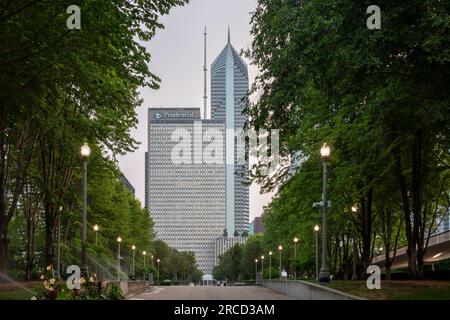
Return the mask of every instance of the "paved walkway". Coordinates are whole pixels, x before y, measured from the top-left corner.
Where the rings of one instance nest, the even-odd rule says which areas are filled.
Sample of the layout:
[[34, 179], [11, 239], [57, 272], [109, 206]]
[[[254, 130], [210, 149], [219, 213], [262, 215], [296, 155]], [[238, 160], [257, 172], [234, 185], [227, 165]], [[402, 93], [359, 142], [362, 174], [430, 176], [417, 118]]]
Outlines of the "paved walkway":
[[129, 300], [293, 300], [289, 297], [267, 288], [252, 286], [253, 287], [235, 286], [220, 287], [218, 286], [198, 286], [194, 287], [184, 286], [169, 286], [165, 287], [154, 287], [149, 291], [133, 297]]

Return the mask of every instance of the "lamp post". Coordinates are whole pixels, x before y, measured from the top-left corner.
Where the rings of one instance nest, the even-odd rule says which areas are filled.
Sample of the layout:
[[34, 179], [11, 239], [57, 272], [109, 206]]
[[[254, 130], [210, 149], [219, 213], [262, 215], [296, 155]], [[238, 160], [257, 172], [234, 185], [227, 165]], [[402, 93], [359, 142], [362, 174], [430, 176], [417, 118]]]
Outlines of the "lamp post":
[[269, 251], [269, 280], [271, 280], [272, 268], [271, 264], [272, 256], [273, 252], [271, 251]]
[[132, 264], [132, 268], [133, 280], [135, 280], [135, 253], [136, 247], [134, 244], [132, 247], [133, 257]]
[[314, 227], [315, 237], [315, 255], [316, 273], [316, 281], [319, 281], [319, 275], [318, 258], [318, 233], [320, 229], [319, 225], [315, 225]]
[[82, 244], [81, 269], [85, 276], [87, 276], [87, 255], [86, 250], [87, 228], [87, 209], [86, 211], [87, 205], [87, 161], [91, 152], [90, 148], [87, 143], [83, 143], [85, 144], [81, 147], [81, 154], [83, 161], [83, 194], [82, 199], [83, 197], [82, 212]]
[[265, 258], [263, 254], [261, 257], [261, 263], [262, 265], [261, 272], [264, 279], [264, 260]]
[[160, 283], [160, 260], [158, 257], [157, 261], [158, 275], [158, 286]]
[[57, 249], [57, 274], [58, 278], [60, 278], [61, 262], [61, 247], [60, 249], [61, 243], [61, 218], [62, 206], [59, 207], [58, 218], [58, 230]]
[[[97, 236], [99, 229], [99, 227], [96, 223], [93, 227], [94, 232], [95, 236], [95, 244], [97, 247]], [[96, 275], [98, 278], [98, 263], [99, 263], [97, 259], [96, 263]], [[98, 259], [98, 252], [96, 248], [97, 253], [97, 257]]]
[[143, 251], [143, 259], [144, 275], [144, 282], [146, 279], [146, 256], [147, 252], [145, 251]]
[[282, 245], [279, 245], [278, 249], [279, 251], [279, 264], [280, 280], [281, 278], [282, 267], [281, 258], [281, 253], [283, 248]]
[[[356, 236], [356, 225], [354, 222], [353, 229], [353, 269], [352, 280], [356, 280], [358, 279], [357, 274], [357, 257]], [[353, 214], [356, 214], [358, 210], [356, 206], [352, 206], [351, 210]]]
[[319, 275], [319, 282], [330, 282], [330, 274], [328, 265], [328, 261], [327, 224], [327, 209], [328, 205], [327, 184], [327, 170], [328, 160], [330, 156], [331, 151], [329, 146], [325, 142], [322, 148], [321, 147], [320, 153], [322, 157], [323, 167], [323, 201], [322, 224], [322, 264], [321, 269]]
[[296, 280], [297, 276], [296, 274], [297, 268], [297, 244], [299, 240], [297, 237], [294, 237], [293, 242], [294, 240], [294, 277]]
[[117, 280], [120, 281], [120, 246], [122, 241], [121, 237], [119, 237], [117, 238], [118, 246], [118, 256], [117, 273]]
[[99, 229], [99, 227], [96, 223], [93, 227], [93, 228], [95, 235], [95, 245], [97, 245], [97, 236]]
[[256, 279], [257, 277], [257, 273], [258, 259], [255, 259], [255, 285], [257, 283]]

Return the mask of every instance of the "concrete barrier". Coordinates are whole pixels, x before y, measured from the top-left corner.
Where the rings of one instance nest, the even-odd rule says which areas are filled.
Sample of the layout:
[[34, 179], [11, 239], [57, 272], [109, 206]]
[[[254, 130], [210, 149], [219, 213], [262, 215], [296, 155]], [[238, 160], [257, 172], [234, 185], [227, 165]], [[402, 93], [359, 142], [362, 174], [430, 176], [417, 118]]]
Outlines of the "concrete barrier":
[[366, 300], [366, 299], [352, 295], [321, 285], [304, 281], [299, 280], [295, 281], [279, 280], [263, 280], [263, 286], [287, 295], [295, 299], [300, 300]]

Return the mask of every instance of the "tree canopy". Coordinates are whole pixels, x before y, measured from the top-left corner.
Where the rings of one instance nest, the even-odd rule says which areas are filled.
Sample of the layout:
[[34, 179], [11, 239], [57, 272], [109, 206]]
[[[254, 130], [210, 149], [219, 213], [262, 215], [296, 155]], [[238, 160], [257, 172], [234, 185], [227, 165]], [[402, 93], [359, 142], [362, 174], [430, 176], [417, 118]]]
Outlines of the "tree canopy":
[[[368, 1], [280, 1], [260, 0], [252, 16], [253, 43], [246, 54], [261, 71], [251, 89], [259, 99], [248, 107], [250, 125], [258, 129], [280, 129], [280, 152], [287, 162], [271, 177], [253, 175], [266, 191], [279, 187], [279, 194], [267, 210], [264, 220], [268, 241], [289, 243], [295, 233], [312, 240], [314, 224], [319, 223], [319, 216], [312, 208], [312, 203], [321, 200], [321, 169], [320, 148], [325, 141], [332, 148], [328, 185], [332, 206], [329, 213], [330, 227], [330, 256], [335, 273], [346, 275], [352, 253], [360, 256], [363, 270], [369, 265], [375, 252], [375, 243], [389, 250], [398, 239], [408, 246], [410, 273], [414, 276], [422, 276], [427, 239], [449, 207], [449, 154], [450, 92], [447, 87], [450, 79], [450, 54], [448, 38], [450, 19], [450, 4], [439, 0], [398, 2], [380, 1], [382, 25], [380, 30], [369, 30], [366, 25]], [[358, 253], [353, 253], [349, 246], [354, 241], [358, 242]], [[359, 209], [352, 216], [351, 207], [355, 205]], [[310, 242], [304, 250], [312, 250]], [[396, 237], [399, 227], [402, 233]]]
[[[136, 109], [141, 103], [138, 92], [142, 86], [158, 89], [160, 79], [150, 71], [151, 56], [142, 43], [152, 39], [157, 29], [163, 28], [159, 17], [169, 13], [171, 8], [186, 4], [188, 0], [151, 0], [77, 1], [81, 16], [80, 29], [70, 29], [67, 25], [68, 14], [65, 10], [74, 3], [65, 0], [43, 1], [4, 1], [0, 5], [0, 107], [0, 272], [5, 272], [8, 266], [15, 265], [15, 260], [6, 260], [21, 251], [10, 252], [7, 247], [20, 239], [27, 255], [18, 257], [27, 265], [26, 278], [30, 277], [35, 262], [55, 265], [56, 231], [61, 206], [61, 219], [64, 241], [68, 246], [64, 258], [76, 257], [75, 246], [80, 241], [81, 173], [80, 146], [87, 141], [93, 150], [89, 163], [88, 218], [90, 225], [98, 223], [102, 229], [97, 247], [88, 247], [90, 256], [96, 251], [110, 257], [115, 256], [117, 235], [122, 235], [126, 250], [134, 241], [139, 248], [149, 248], [153, 235], [152, 223], [147, 211], [123, 188], [115, 159], [119, 155], [135, 150], [139, 143], [132, 138], [130, 131], [137, 125]], [[17, 233], [19, 229], [26, 230], [25, 236]]]

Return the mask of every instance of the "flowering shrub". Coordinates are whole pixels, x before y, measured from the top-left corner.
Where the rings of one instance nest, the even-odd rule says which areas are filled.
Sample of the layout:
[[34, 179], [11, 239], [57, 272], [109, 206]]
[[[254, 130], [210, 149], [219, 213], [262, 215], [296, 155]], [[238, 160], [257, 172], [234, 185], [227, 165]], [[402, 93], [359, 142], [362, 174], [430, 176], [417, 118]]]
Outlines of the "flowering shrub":
[[54, 271], [52, 265], [49, 265], [44, 271], [39, 278], [43, 281], [43, 290], [37, 296], [33, 296], [30, 300], [56, 300], [59, 294], [64, 292], [63, 284], [62, 281], [54, 276]]
[[[72, 283], [76, 286], [79, 280], [80, 289], [75, 288], [71, 290], [67, 289], [64, 281], [59, 278], [55, 277], [53, 266], [49, 265], [40, 276], [40, 278], [43, 282], [43, 290], [37, 295], [32, 297], [31, 300], [53, 300], [62, 299], [85, 300], [97, 300], [102, 298], [101, 291], [101, 282], [97, 282], [95, 273], [94, 275], [88, 278], [82, 277], [78, 280], [74, 279]], [[67, 295], [63, 294], [67, 292]]]
[[101, 293], [101, 282], [97, 282], [96, 280], [96, 276], [94, 273], [94, 275], [88, 278], [81, 277], [79, 281], [80, 281], [80, 289], [73, 289], [72, 292], [72, 299], [77, 300], [97, 300], [102, 298]]

